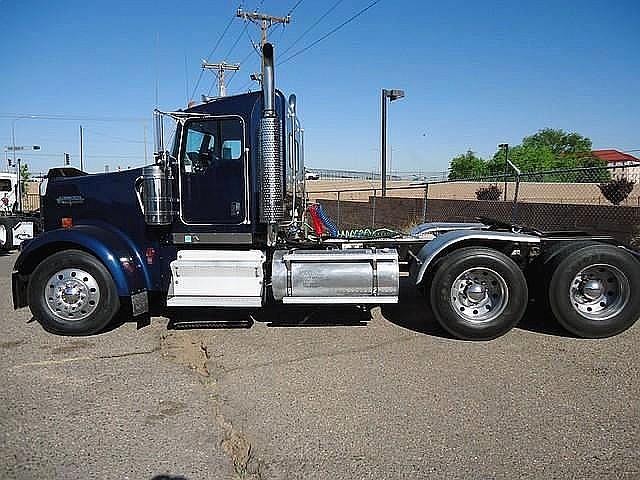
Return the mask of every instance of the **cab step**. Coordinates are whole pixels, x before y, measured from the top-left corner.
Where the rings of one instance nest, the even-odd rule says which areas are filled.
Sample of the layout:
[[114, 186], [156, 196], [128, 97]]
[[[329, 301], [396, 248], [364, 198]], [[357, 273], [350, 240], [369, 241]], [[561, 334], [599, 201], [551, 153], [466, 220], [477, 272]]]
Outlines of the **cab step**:
[[167, 330], [180, 330], [203, 329], [238, 329], [245, 328], [247, 329], [252, 327], [253, 322], [250, 318], [246, 320], [232, 320], [228, 321], [212, 320], [175, 320], [177, 321], [170, 320], [167, 326]]

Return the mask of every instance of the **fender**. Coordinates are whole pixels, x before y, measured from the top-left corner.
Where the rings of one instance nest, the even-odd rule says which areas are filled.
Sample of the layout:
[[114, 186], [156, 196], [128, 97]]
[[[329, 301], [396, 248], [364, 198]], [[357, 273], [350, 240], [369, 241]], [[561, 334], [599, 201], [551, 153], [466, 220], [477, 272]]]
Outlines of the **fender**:
[[[118, 295], [125, 297], [143, 290], [149, 290], [151, 286], [150, 274], [139, 250], [127, 236], [110, 225], [102, 222], [97, 222], [93, 224], [82, 224], [67, 228], [63, 228], [47, 231], [25, 244], [14, 266], [14, 272], [21, 274], [30, 273], [40, 260], [43, 255], [47, 255], [51, 252], [75, 247], [93, 254], [104, 264], [111, 274], [117, 289]], [[56, 245], [64, 245], [61, 249]]]
[[455, 230], [440, 235], [423, 246], [416, 256], [415, 268], [418, 272], [415, 275], [415, 284], [418, 285], [422, 283], [425, 274], [429, 268], [439, 256], [452, 247], [457, 245], [461, 247], [465, 244], [490, 243], [520, 243], [539, 244], [541, 240], [538, 236], [504, 231], [476, 230]]

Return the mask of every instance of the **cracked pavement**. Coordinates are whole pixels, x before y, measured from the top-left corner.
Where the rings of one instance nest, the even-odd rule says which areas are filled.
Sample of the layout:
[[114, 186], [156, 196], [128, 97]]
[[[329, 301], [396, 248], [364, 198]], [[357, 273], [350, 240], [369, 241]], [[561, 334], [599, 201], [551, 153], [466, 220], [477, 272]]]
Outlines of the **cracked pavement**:
[[[640, 326], [607, 341], [569, 338], [542, 314], [533, 313], [509, 335], [491, 342], [461, 342], [447, 337], [424, 313], [423, 303], [410, 293], [402, 305], [374, 309], [369, 322], [354, 308], [313, 309], [273, 308], [255, 313], [252, 329], [167, 331], [167, 319], [154, 318], [151, 326], [139, 330], [131, 323], [93, 337], [57, 337], [44, 332], [25, 309], [15, 312], [10, 307], [10, 274], [15, 254], [0, 257], [0, 284], [6, 293], [0, 299], [4, 332], [0, 347], [4, 360], [0, 369], [0, 478], [55, 478], [150, 479], [159, 474], [179, 475], [190, 480], [216, 478], [306, 479], [351, 478], [640, 478], [639, 428], [640, 416], [638, 365]], [[223, 311], [222, 318], [246, 315]]]

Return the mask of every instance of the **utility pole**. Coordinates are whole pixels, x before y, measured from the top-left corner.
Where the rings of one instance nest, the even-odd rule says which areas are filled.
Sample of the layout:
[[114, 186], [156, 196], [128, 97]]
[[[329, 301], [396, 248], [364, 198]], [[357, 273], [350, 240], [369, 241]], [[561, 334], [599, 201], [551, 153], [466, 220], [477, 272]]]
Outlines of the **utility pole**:
[[203, 60], [202, 67], [203, 69], [212, 70], [216, 72], [216, 76], [218, 81], [218, 88], [219, 97], [223, 97], [226, 96], [225, 71], [236, 71], [240, 69], [240, 64], [229, 64], [225, 62], [217, 63], [209, 63]]
[[79, 128], [80, 134], [80, 170], [84, 172], [83, 163], [83, 128], [81, 124]]
[[283, 17], [279, 17], [257, 12], [246, 12], [241, 9], [243, 8], [238, 8], [236, 16], [245, 20], [248, 20], [260, 26], [261, 30], [261, 48], [267, 43], [267, 30], [275, 24], [290, 24], [290, 16]]

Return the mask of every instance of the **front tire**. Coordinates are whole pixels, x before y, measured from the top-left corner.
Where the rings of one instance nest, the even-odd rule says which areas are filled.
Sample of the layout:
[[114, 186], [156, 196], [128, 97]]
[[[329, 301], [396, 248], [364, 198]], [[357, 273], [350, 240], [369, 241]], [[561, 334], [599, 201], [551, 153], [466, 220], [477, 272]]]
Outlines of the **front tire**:
[[640, 315], [640, 273], [640, 264], [631, 254], [620, 248], [605, 244], [591, 244], [578, 249], [566, 250], [553, 262], [551, 280], [549, 284], [548, 296], [551, 309], [558, 322], [568, 331], [580, 337], [589, 338], [604, 338], [623, 332], [635, 323]]
[[109, 272], [103, 264], [93, 256], [85, 252], [77, 250], [66, 250], [54, 254], [42, 261], [36, 268], [31, 276], [28, 288], [28, 303], [33, 315], [47, 331], [58, 334], [69, 335], [90, 335], [103, 330], [112, 320], [120, 308], [120, 303], [115, 284]]
[[518, 323], [524, 314], [528, 301], [528, 292], [526, 280], [521, 270], [515, 262], [502, 253], [493, 249], [480, 247], [468, 247], [456, 251], [448, 255], [438, 262], [438, 267], [432, 278], [430, 297], [432, 309], [437, 320], [445, 330], [456, 337], [467, 340], [488, 340], [496, 338], [508, 332]]

